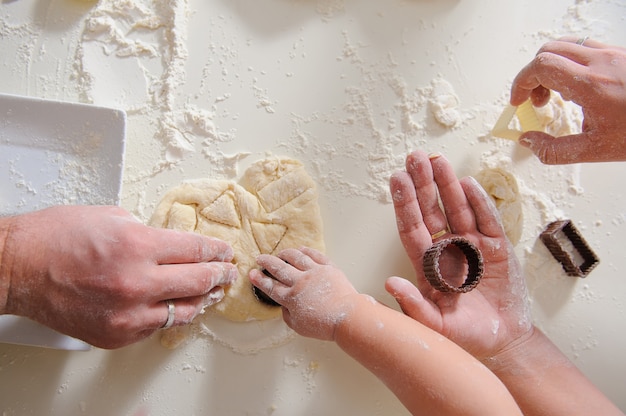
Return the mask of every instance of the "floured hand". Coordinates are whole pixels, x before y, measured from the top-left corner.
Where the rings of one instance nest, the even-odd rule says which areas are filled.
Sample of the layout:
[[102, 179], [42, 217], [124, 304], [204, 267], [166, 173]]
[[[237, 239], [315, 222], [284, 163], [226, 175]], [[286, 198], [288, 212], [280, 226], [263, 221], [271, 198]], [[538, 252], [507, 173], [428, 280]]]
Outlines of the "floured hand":
[[[424, 152], [418, 151], [407, 156], [406, 171], [394, 173], [390, 182], [399, 235], [416, 271], [417, 287], [406, 280], [396, 277], [389, 278], [386, 283], [386, 289], [397, 301], [406, 314], [444, 335], [463, 347], [479, 359], [493, 356], [510, 343], [528, 333], [531, 327], [525, 284], [519, 263], [501, 225], [498, 213], [490, 198], [473, 178], [458, 180], [450, 164], [443, 156], [437, 155], [430, 157]], [[481, 250], [484, 260], [484, 274], [478, 286], [470, 292], [461, 294], [440, 292], [432, 287], [425, 278], [423, 270], [423, 255], [433, 242], [433, 235], [446, 228], [450, 231], [438, 238], [460, 235], [470, 240]], [[450, 276], [465, 272], [461, 266], [464, 260], [458, 253], [444, 251], [440, 259], [441, 275]], [[439, 197], [444, 209], [440, 208]]]
[[278, 256], [260, 255], [257, 259], [258, 264], [269, 272], [275, 279], [270, 278], [257, 269], [251, 270], [249, 276], [252, 283], [283, 307], [283, 317], [287, 325], [303, 336], [326, 340], [334, 340], [335, 329], [342, 321], [351, 308], [352, 300], [360, 296], [341, 270], [331, 264], [328, 258], [316, 250], [309, 248], [283, 250]]
[[626, 48], [608, 45], [589, 39], [585, 40], [582, 45], [572, 38], [565, 38], [555, 41], [546, 43], [538, 52], [534, 59], [518, 74], [513, 83], [510, 104], [518, 106], [530, 97], [535, 106], [543, 106], [550, 100], [550, 89], [559, 92], [565, 100], [570, 100], [583, 107], [584, 119], [581, 133], [556, 138], [548, 134], [540, 132], [527, 132], [520, 137], [519, 142], [532, 150], [544, 164], [561, 164], [585, 162], [618, 161], [626, 161], [626, 68]]
[[117, 348], [145, 338], [164, 325], [168, 316], [167, 300], [172, 300], [175, 306], [174, 326], [189, 323], [207, 304], [214, 303], [223, 293], [222, 287], [231, 283], [237, 276], [236, 267], [230, 263], [233, 255], [232, 248], [225, 242], [191, 233], [151, 228], [140, 223], [124, 210], [117, 207], [79, 206], [61, 206], [1, 220], [0, 230], [5, 229], [4, 249], [0, 252], [0, 282], [10, 282], [5, 309], [0, 312], [25, 316], [59, 331], [103, 348]]

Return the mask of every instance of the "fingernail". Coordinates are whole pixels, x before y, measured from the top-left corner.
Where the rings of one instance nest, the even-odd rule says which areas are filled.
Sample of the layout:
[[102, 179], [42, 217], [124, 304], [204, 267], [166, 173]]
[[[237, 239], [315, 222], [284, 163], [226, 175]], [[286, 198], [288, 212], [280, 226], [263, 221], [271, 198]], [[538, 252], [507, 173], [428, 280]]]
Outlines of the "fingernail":
[[442, 154], [438, 152], [432, 152], [434, 153], [429, 153], [428, 158], [431, 160], [438, 158], [442, 156]]
[[518, 141], [522, 146], [526, 147], [530, 147], [532, 142], [526, 137], [520, 137], [518, 140]]

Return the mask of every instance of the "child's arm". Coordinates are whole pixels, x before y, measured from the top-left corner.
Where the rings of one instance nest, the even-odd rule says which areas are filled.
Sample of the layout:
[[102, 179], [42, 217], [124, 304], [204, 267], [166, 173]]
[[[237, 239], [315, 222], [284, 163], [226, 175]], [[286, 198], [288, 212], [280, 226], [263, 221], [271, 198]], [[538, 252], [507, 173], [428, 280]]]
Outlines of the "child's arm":
[[305, 248], [284, 250], [278, 257], [263, 255], [258, 258], [259, 265], [269, 271], [277, 280], [273, 280], [257, 270], [250, 272], [250, 279], [258, 287], [283, 306], [284, 319], [289, 326], [302, 335], [319, 339], [334, 341], [346, 352], [383, 381], [413, 414], [434, 415], [521, 415], [519, 408], [503, 384], [482, 364], [451, 341], [414, 320], [377, 302], [370, 296], [359, 294], [340, 270], [330, 264], [327, 258], [315, 250]]

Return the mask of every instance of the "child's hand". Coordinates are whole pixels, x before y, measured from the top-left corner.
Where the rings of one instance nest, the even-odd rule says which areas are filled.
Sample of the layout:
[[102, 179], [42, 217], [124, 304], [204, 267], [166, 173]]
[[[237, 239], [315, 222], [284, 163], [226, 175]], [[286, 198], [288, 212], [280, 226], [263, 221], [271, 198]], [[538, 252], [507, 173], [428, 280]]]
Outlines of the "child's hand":
[[268, 277], [259, 270], [251, 270], [249, 276], [251, 282], [271, 298], [283, 307], [283, 317], [287, 325], [303, 336], [325, 340], [334, 340], [335, 329], [351, 309], [352, 299], [358, 293], [340, 269], [331, 264], [326, 256], [310, 247], [300, 249], [288, 249], [281, 252], [277, 256], [261, 255], [256, 259], [259, 266], [269, 272], [274, 278]]

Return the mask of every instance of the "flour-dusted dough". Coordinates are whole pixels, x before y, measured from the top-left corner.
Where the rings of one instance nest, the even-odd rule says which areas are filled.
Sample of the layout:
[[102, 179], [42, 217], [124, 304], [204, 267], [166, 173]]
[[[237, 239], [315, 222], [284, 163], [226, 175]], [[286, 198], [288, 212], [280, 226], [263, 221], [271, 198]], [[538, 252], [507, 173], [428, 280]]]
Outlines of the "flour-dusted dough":
[[453, 86], [447, 81], [441, 78], [435, 78], [431, 83], [432, 92], [428, 102], [433, 115], [438, 123], [445, 127], [452, 128], [459, 124], [461, 120], [461, 115], [458, 109], [460, 101], [454, 90]]
[[522, 203], [517, 181], [511, 173], [501, 168], [487, 168], [480, 171], [475, 178], [492, 198], [500, 214], [506, 235], [513, 245], [517, 244], [521, 237], [523, 229], [523, 218]]
[[324, 251], [322, 223], [315, 184], [299, 161], [286, 158], [269, 158], [257, 162], [248, 168], [238, 184], [231, 181], [217, 180], [199, 180], [187, 182], [169, 191], [159, 203], [150, 221], [151, 226], [197, 232], [225, 240], [231, 244], [235, 252], [234, 260], [239, 272], [239, 278], [227, 289], [223, 300], [210, 308], [217, 313], [233, 321], [265, 320], [279, 316], [282, 309], [262, 303], [256, 298], [247, 273], [258, 266], [255, 260], [260, 253], [275, 254], [286, 248], [310, 247]]

